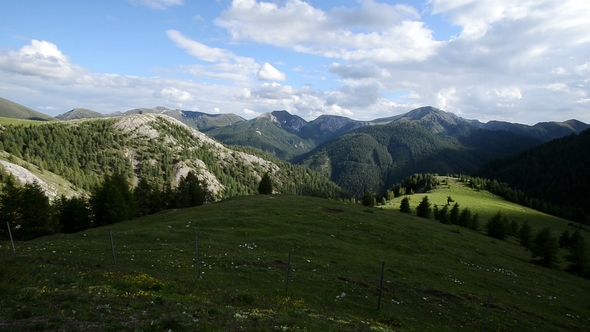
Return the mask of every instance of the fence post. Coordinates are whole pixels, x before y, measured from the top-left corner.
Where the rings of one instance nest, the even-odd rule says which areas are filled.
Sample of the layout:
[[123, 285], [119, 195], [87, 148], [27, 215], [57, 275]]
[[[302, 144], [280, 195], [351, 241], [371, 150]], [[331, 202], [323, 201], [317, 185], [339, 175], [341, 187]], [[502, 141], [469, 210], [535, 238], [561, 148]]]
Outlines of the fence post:
[[383, 260], [382, 265], [381, 276], [379, 292], [378, 301], [378, 310], [380, 310], [381, 301], [382, 295], [383, 282], [384, 276], [384, 269], [385, 263]]
[[286, 276], [286, 287], [285, 289], [287, 292], [289, 283], [290, 265], [291, 257], [291, 252], [289, 252], [287, 265]]
[[487, 302], [486, 311], [485, 311], [483, 323], [482, 328], [482, 332], [486, 331], [485, 330], [486, 323], [488, 314], [491, 301], [491, 293], [489, 293]]
[[8, 231], [12, 247], [14, 254], [16, 251], [13, 239], [11, 232], [10, 226], [8, 220], [7, 223]]
[[113, 230], [109, 229], [110, 239], [112, 251], [113, 260], [114, 264], [116, 264], [116, 260], [114, 244], [113, 238], [112, 231]]
[[198, 234], [197, 236], [196, 234], [196, 251], [197, 267], [199, 279], [201, 277], [200, 266], [199, 248]]

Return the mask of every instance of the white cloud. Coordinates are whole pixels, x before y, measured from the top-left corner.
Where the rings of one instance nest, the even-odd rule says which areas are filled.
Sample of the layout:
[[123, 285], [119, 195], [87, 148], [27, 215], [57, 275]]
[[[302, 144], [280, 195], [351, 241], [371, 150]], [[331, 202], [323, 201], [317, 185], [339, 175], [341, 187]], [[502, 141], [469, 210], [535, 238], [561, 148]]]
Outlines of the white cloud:
[[270, 81], [283, 81], [287, 78], [286, 77], [285, 73], [279, 71], [274, 67], [267, 62], [260, 67], [260, 68], [257, 74], [259, 80]]
[[[259, 43], [288, 48], [300, 52], [334, 58], [351, 59], [376, 59], [382, 61], [424, 60], [435, 53], [439, 44], [432, 36], [432, 31], [424, 27], [424, 23], [412, 20], [420, 16], [412, 7], [402, 5], [394, 6], [365, 1], [362, 7], [357, 9], [337, 8], [326, 13], [301, 0], [289, 0], [281, 7], [273, 3], [250, 0], [234, 0], [229, 8], [222, 13], [214, 23], [228, 30], [234, 40], [251, 40]], [[357, 32], [358, 30], [374, 29], [379, 27], [380, 31]]]
[[160, 10], [165, 9], [172, 6], [178, 6], [183, 5], [183, 0], [129, 0], [132, 4], [137, 5], [141, 5]]
[[176, 30], [169, 30], [165, 32], [171, 40], [175, 42], [176, 46], [185, 50], [188, 54], [208, 62], [229, 62], [232, 60], [240, 59], [236, 55], [229, 51], [223, 49], [210, 47], [199, 42], [186, 37], [183, 34]]
[[166, 101], [178, 104], [182, 107], [182, 104], [193, 100], [192, 96], [189, 92], [180, 90], [176, 88], [172, 87], [167, 87], [153, 93], [152, 95], [156, 98], [164, 98]]
[[243, 109], [242, 113], [246, 116], [249, 117], [255, 117], [260, 115], [261, 113], [248, 109]]
[[32, 40], [30, 44], [23, 47], [18, 51], [9, 51], [7, 55], [0, 56], [0, 68], [9, 72], [42, 77], [50, 79], [72, 79], [78, 76], [82, 72], [82, 68], [71, 63], [70, 59], [59, 50], [55, 44], [46, 41]]

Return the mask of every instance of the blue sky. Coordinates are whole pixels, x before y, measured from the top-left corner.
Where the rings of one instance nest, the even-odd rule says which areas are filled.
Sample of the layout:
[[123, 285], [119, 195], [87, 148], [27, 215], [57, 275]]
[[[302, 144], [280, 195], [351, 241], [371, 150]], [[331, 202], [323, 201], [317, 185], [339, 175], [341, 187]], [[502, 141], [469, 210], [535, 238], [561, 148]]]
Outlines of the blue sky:
[[370, 0], [323, 1], [317, 0], [229, 0], [207, 1], [171, 0], [106, 0], [100, 1], [56, 0], [21, 0], [2, 3], [3, 20], [0, 26], [0, 96], [51, 115], [57, 115], [78, 107], [88, 108], [103, 113], [158, 106], [213, 113], [234, 113], [247, 118], [275, 110], [285, 110], [309, 120], [325, 113], [364, 120], [401, 114], [417, 107], [430, 105], [469, 119], [510, 121], [531, 124], [542, 121], [562, 121], [574, 118], [589, 123], [590, 117], [590, 3], [576, 0], [553, 1], [475, 0], [386, 1]]

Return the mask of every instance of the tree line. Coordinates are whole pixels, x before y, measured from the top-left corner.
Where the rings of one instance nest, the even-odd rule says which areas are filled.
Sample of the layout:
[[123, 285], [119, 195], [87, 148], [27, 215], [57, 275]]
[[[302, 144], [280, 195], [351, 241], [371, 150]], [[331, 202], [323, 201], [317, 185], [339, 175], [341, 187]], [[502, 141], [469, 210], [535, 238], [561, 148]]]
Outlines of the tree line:
[[[460, 181], [466, 183], [472, 188], [479, 190], [486, 190], [507, 200], [514, 203], [534, 209], [538, 211], [580, 223], [585, 224], [589, 224], [590, 220], [583, 209], [579, 207], [575, 207], [560, 205], [541, 199], [532, 197], [520, 190], [513, 189], [506, 183], [488, 179], [463, 175], [458, 175]], [[560, 195], [565, 193], [555, 192], [554, 195]]]
[[[511, 237], [516, 238], [522, 247], [529, 251], [533, 262], [542, 266], [551, 267], [557, 263], [559, 256], [559, 248], [565, 248], [568, 252], [564, 257], [568, 263], [566, 271], [585, 278], [590, 279], [590, 258], [585, 238], [578, 229], [571, 235], [567, 230], [558, 238], [554, 236], [550, 227], [544, 227], [535, 233], [527, 220], [521, 226], [514, 220], [510, 221], [504, 214], [498, 212], [487, 221], [484, 227], [487, 235], [499, 240], [505, 240]], [[433, 207], [426, 195], [416, 207], [416, 215], [420, 217], [430, 219], [432, 216], [441, 223], [465, 227], [478, 231], [478, 213], [472, 214], [469, 208], [460, 209], [457, 201], [449, 211], [448, 207], [453, 200], [449, 195], [447, 203], [443, 208]], [[400, 211], [404, 213], [412, 213], [408, 197], [404, 197], [400, 204]]]
[[[201, 183], [193, 172], [189, 172], [186, 176], [182, 178], [176, 188], [169, 185], [162, 187], [150, 184], [146, 179], [141, 179], [136, 187], [132, 188], [127, 178], [119, 173], [105, 175], [101, 183], [93, 189], [88, 197], [82, 195], [70, 197], [62, 196], [51, 201], [46, 195], [42, 187], [36, 182], [20, 185], [11, 174], [1, 173], [3, 187], [0, 193], [0, 220], [3, 225], [9, 224], [14, 238], [20, 240], [28, 240], [47, 235], [58, 233], [74, 233], [93, 227], [97, 227], [111, 224], [145, 215], [154, 214], [165, 209], [182, 208], [202, 205], [211, 198], [205, 186]], [[7, 238], [7, 226], [0, 228], [0, 237]]]

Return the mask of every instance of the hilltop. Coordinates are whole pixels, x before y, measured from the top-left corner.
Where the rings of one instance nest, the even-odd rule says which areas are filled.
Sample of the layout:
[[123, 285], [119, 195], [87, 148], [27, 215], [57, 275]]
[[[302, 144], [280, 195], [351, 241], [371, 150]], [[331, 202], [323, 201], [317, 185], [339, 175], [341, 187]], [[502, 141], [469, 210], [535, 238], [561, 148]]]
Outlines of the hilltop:
[[51, 116], [41, 113], [22, 105], [18, 104], [6, 99], [0, 97], [0, 117], [20, 119], [34, 120], [45, 121], [54, 120]]

